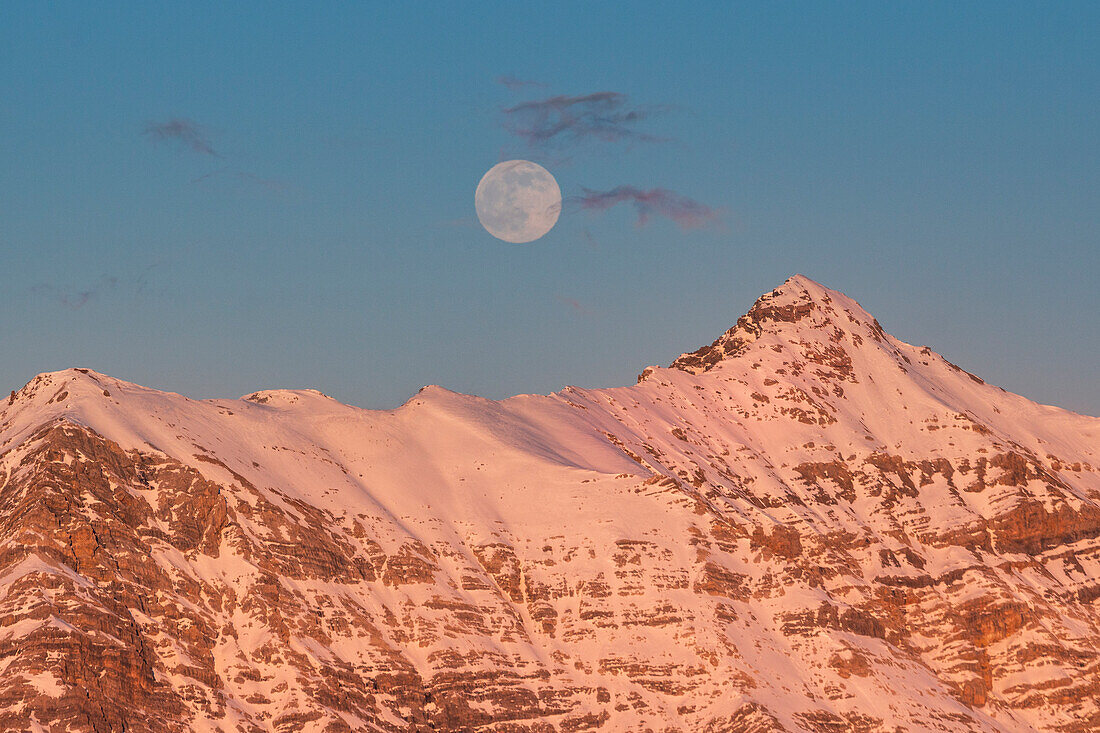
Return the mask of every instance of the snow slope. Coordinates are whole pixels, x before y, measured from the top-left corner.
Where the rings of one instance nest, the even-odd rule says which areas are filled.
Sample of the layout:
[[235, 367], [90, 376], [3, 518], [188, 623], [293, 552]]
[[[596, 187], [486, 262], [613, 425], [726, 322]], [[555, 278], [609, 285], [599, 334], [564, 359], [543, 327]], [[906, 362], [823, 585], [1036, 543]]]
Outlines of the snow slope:
[[192, 400], [80, 369], [38, 375], [0, 411], [0, 594], [0, 725], [97, 730], [422, 730], [1003, 731], [1100, 729], [1100, 420], [1037, 404], [985, 383], [929, 350], [898, 342], [853, 300], [797, 275], [766, 296], [713, 344], [645, 372], [635, 386], [487, 400], [428, 386], [395, 411], [362, 411], [310, 390], [270, 390], [233, 400]]

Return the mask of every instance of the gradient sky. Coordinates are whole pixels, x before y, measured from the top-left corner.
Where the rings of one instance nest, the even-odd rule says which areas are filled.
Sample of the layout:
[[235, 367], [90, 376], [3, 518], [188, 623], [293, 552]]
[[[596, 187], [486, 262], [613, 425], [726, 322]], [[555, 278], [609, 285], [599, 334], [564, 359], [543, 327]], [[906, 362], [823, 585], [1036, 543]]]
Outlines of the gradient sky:
[[[503, 3], [126, 3], [5, 3], [0, 14], [0, 388], [17, 388], [38, 372], [81, 366], [194, 397], [237, 396], [260, 388], [312, 387], [362, 407], [394, 407], [429, 382], [486, 396], [633, 383], [636, 373], [713, 340], [764, 293], [797, 271], [857, 298], [897, 338], [931, 347], [989, 381], [1043, 402], [1100, 416], [1100, 7], [1095, 3], [683, 4]], [[509, 246], [477, 226], [472, 195], [483, 172], [510, 156], [547, 165], [570, 200], [555, 230], [536, 243]], [[504, 109], [525, 101], [614, 91], [621, 120], [599, 134], [581, 118], [566, 139], [528, 142]], [[579, 196], [621, 188], [666, 189], [707, 214], [700, 219], [669, 219], [659, 204], [642, 227], [629, 201], [603, 210], [581, 208]], [[501, 76], [538, 84], [501, 85]]]

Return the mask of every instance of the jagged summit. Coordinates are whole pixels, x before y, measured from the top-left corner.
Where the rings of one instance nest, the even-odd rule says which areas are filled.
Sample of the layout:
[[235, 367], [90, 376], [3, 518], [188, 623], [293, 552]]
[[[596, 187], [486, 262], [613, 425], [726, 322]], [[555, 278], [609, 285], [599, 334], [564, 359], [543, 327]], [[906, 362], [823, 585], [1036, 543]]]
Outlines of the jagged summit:
[[708, 371], [727, 358], [741, 355], [749, 345], [768, 334], [776, 341], [790, 338], [828, 340], [838, 343], [846, 338], [859, 346], [865, 338], [878, 342], [886, 335], [877, 320], [855, 301], [842, 293], [828, 288], [800, 274], [796, 274], [772, 291], [760, 297], [746, 314], [711, 344], [677, 358], [669, 367], [695, 373]]

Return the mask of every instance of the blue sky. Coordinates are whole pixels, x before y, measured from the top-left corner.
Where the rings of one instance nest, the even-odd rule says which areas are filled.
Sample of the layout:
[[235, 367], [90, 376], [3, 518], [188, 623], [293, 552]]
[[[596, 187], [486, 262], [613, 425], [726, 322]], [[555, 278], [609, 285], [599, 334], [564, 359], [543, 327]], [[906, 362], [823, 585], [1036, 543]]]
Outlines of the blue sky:
[[[265, 387], [315, 387], [354, 405], [392, 408], [428, 382], [487, 396], [631, 383], [640, 370], [713, 340], [760, 296], [797, 271], [856, 298], [898, 338], [930, 346], [987, 380], [1041, 401], [1100, 416], [1100, 43], [1100, 7], [1093, 4], [927, 3], [592, 4], [567, 3], [209, 4], [6, 3], [0, 14], [0, 310], [0, 383], [16, 389], [38, 372], [80, 365], [190, 396], [234, 396]], [[550, 168], [567, 198], [623, 186], [666, 189], [720, 213], [720, 219], [687, 230], [659, 214], [640, 227], [628, 203], [597, 212], [568, 206], [554, 230], [531, 245], [508, 245], [477, 226], [472, 195], [482, 173], [506, 157], [526, 157]], [[522, 101], [611, 91], [640, 116], [619, 137], [534, 146], [509, 131], [503, 110]], [[539, 82], [509, 90], [499, 77]]]

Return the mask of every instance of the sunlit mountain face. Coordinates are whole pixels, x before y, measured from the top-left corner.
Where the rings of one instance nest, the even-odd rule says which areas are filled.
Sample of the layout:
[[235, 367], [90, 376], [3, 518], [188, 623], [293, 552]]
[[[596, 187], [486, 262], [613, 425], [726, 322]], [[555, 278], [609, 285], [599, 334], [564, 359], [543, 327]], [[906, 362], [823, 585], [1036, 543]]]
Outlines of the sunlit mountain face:
[[0, 728], [7, 730], [139, 731], [743, 731], [1100, 731], [1100, 420], [1037, 404], [984, 382], [929, 349], [898, 342], [851, 298], [797, 275], [764, 297], [712, 344], [642, 373], [636, 385], [489, 400], [428, 386], [392, 412], [357, 409], [310, 390], [262, 390], [238, 400], [192, 400], [80, 369], [41, 374], [0, 405]]

